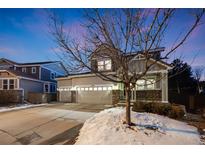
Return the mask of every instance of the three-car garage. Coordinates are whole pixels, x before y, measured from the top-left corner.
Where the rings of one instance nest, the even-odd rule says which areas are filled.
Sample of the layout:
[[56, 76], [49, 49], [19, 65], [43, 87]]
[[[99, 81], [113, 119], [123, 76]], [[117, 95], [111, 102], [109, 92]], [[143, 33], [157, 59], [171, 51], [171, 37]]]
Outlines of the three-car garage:
[[113, 84], [110, 82], [105, 81], [93, 75], [84, 75], [82, 76], [72, 76], [60, 78], [57, 79], [58, 85], [58, 100], [61, 102], [81, 103], [92, 104], [112, 104], [112, 100], [113, 98], [112, 96]]

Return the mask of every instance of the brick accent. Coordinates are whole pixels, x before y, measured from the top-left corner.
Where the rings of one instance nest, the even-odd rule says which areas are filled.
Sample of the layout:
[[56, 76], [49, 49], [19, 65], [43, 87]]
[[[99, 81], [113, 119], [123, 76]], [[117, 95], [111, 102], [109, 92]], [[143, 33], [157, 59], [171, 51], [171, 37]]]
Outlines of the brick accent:
[[119, 103], [120, 99], [120, 90], [112, 90], [112, 104], [115, 105]]
[[154, 101], [161, 101], [162, 99], [162, 97], [161, 90], [145, 90], [141, 91], [136, 91], [136, 97], [137, 101], [141, 100]]

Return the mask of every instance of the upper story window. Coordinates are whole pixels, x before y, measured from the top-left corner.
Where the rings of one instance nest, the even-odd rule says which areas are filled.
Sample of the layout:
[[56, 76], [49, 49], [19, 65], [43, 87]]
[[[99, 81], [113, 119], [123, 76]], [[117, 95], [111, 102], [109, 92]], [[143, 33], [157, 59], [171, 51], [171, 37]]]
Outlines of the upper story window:
[[51, 75], [51, 79], [55, 79], [56, 75], [57, 74], [52, 72]]
[[22, 70], [22, 72], [26, 72], [26, 67], [23, 67]]
[[36, 72], [36, 67], [32, 67], [32, 74], [35, 74]]
[[109, 59], [107, 60], [99, 60], [97, 64], [98, 64], [98, 71], [102, 71], [111, 70], [111, 60]]

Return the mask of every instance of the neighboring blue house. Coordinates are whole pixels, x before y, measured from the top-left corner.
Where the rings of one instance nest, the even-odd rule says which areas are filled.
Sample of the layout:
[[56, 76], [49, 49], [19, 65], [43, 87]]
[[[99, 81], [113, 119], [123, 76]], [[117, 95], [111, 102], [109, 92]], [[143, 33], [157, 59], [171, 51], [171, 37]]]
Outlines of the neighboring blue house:
[[18, 95], [20, 93], [24, 98], [26, 100], [29, 92], [42, 93], [56, 93], [57, 85], [55, 78], [61, 76], [65, 76], [67, 73], [65, 68], [61, 62], [57, 61], [34, 62], [30, 63], [18, 63], [7, 59], [1, 58], [0, 61], [0, 90], [5, 91], [10, 91], [14, 92], [18, 91]]

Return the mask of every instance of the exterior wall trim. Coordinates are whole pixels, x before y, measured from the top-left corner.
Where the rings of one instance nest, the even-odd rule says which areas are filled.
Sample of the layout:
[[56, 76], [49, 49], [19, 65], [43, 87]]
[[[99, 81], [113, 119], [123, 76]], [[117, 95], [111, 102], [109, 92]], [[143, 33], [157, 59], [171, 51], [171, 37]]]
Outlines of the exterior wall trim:
[[[168, 69], [172, 69], [172, 67], [161, 62], [153, 59], [153, 58], [148, 59], [152, 61], [153, 61], [159, 64], [168, 68]], [[139, 60], [135, 58], [138, 58], [136, 57], [140, 55], [144, 56], [144, 55], [139, 53], [139, 54], [132, 58], [132, 60]]]
[[[56, 78], [57, 82], [59, 80], [71, 79], [74, 78], [87, 77], [93, 77], [97, 75], [94, 73], [90, 73], [88, 74], [82, 74], [76, 75], [72, 75], [65, 77]], [[116, 72], [110, 72], [106, 75], [109, 75], [116, 74]]]

